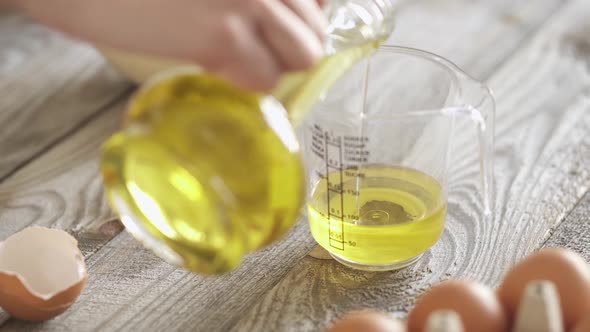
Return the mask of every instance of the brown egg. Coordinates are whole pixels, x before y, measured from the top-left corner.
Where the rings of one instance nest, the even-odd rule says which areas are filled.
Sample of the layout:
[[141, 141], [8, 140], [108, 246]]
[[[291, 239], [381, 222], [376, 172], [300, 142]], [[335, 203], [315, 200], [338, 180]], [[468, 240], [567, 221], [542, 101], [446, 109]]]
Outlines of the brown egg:
[[531, 255], [513, 267], [505, 277], [498, 291], [499, 298], [507, 310], [511, 320], [514, 317], [527, 284], [532, 281], [550, 281], [554, 283], [559, 293], [559, 298], [562, 310], [562, 315], [566, 329], [573, 327], [575, 323], [590, 312], [590, 268], [581, 256], [569, 250], [556, 248], [541, 250]]
[[414, 308], [409, 314], [407, 324], [409, 332], [424, 332], [426, 324], [431, 313], [441, 310], [450, 310], [456, 312], [461, 319], [465, 331], [492, 332], [502, 332], [507, 331], [508, 324], [504, 311], [494, 292], [489, 288], [474, 282], [465, 280], [455, 280], [444, 282], [434, 287], [419, 298]]
[[84, 259], [77, 246], [77, 241], [66, 232], [58, 230], [39, 227], [29, 227], [7, 238], [4, 242], [0, 242], [0, 306], [13, 317], [25, 320], [38, 321], [50, 319], [62, 313], [76, 300], [84, 286], [87, 276]]
[[366, 310], [362, 311], [357, 311], [348, 313], [338, 320], [325, 331], [327, 332], [405, 332], [406, 330], [402, 323], [390, 317], [383, 313], [371, 310]]
[[575, 326], [575, 328], [571, 331], [574, 332], [590, 332], [590, 314], [586, 314], [584, 318], [579, 321]]

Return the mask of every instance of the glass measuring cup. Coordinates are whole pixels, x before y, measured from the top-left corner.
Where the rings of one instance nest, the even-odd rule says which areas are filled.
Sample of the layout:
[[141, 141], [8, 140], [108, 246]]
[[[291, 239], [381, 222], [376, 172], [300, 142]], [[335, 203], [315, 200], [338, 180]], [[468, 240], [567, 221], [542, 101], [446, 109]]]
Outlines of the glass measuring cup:
[[337, 261], [354, 268], [366, 270], [390, 270], [402, 268], [415, 262], [438, 241], [444, 229], [448, 192], [448, 171], [454, 131], [473, 125], [460, 120], [466, 118], [475, 125], [479, 147], [483, 211], [489, 215], [492, 203], [494, 112], [494, 101], [490, 90], [480, 82], [470, 77], [452, 63], [431, 53], [409, 48], [384, 46], [375, 54], [352, 69], [316, 106], [304, 123], [301, 134], [304, 147], [304, 157], [309, 180], [308, 191], [308, 218], [312, 235]]

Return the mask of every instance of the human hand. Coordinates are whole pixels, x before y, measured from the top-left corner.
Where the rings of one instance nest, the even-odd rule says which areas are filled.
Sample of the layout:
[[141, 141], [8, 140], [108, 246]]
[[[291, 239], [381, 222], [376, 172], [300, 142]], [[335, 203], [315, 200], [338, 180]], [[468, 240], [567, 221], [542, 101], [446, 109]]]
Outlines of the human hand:
[[320, 7], [323, 0], [96, 0], [89, 1], [68, 0], [13, 0], [34, 18], [75, 37], [103, 45], [130, 51], [174, 58], [196, 62], [207, 71], [214, 73], [240, 87], [253, 90], [267, 90], [274, 87], [282, 74], [288, 71], [303, 70], [312, 66], [322, 55], [322, 40], [326, 22]]

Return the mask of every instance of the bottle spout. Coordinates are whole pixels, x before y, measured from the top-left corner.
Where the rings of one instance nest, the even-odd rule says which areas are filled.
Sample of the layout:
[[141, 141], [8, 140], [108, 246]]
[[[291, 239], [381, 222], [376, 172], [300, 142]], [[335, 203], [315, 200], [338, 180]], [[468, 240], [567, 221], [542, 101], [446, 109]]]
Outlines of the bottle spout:
[[298, 126], [317, 101], [324, 94], [349, 70], [359, 61], [367, 56], [373, 51], [377, 49], [379, 44], [372, 43], [356, 48], [347, 49], [333, 55], [329, 55], [323, 58], [317, 66], [308, 72], [287, 74], [281, 81], [278, 87], [273, 91], [272, 95], [279, 100], [287, 111], [290, 121], [294, 126]]
[[327, 2], [326, 13], [329, 23], [326, 42], [324, 46], [325, 56], [311, 71], [288, 74], [284, 77], [277, 88], [273, 91], [272, 95], [281, 102], [287, 111], [291, 122], [294, 126], [298, 126], [315, 103], [327, 90], [358, 62], [377, 49], [392, 33], [394, 26], [394, 0], [334, 0]]
[[391, 34], [395, 27], [396, 11], [397, 9], [396, 0], [333, 0], [328, 2], [325, 9], [326, 15], [329, 19], [328, 31], [327, 32], [328, 37], [325, 46], [325, 50], [327, 54], [332, 54], [346, 48], [355, 47], [360, 46], [368, 41], [385, 41]]

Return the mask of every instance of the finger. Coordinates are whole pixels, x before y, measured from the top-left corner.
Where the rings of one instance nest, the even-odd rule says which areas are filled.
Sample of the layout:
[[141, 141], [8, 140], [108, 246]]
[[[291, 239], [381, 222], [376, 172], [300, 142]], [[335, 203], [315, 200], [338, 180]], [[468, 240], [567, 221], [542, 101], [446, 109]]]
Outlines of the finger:
[[260, 25], [261, 33], [274, 53], [279, 59], [285, 70], [303, 70], [313, 66], [322, 55], [323, 51], [321, 42], [311, 28], [307, 25], [293, 12], [289, 9], [281, 2], [273, 0], [267, 1], [260, 1], [260, 7], [258, 24]]
[[320, 39], [323, 40], [327, 29], [327, 20], [322, 11], [319, 4], [316, 0], [282, 0], [284, 4], [294, 12], [306, 23], [307, 23]]
[[225, 37], [219, 41], [225, 44], [228, 58], [224, 60], [222, 64], [216, 68], [213, 68], [212, 72], [239, 87], [247, 90], [266, 91], [271, 89], [276, 86], [281, 74], [281, 65], [274, 55], [273, 52], [259, 36], [254, 27], [239, 18], [235, 18], [226, 22]]

